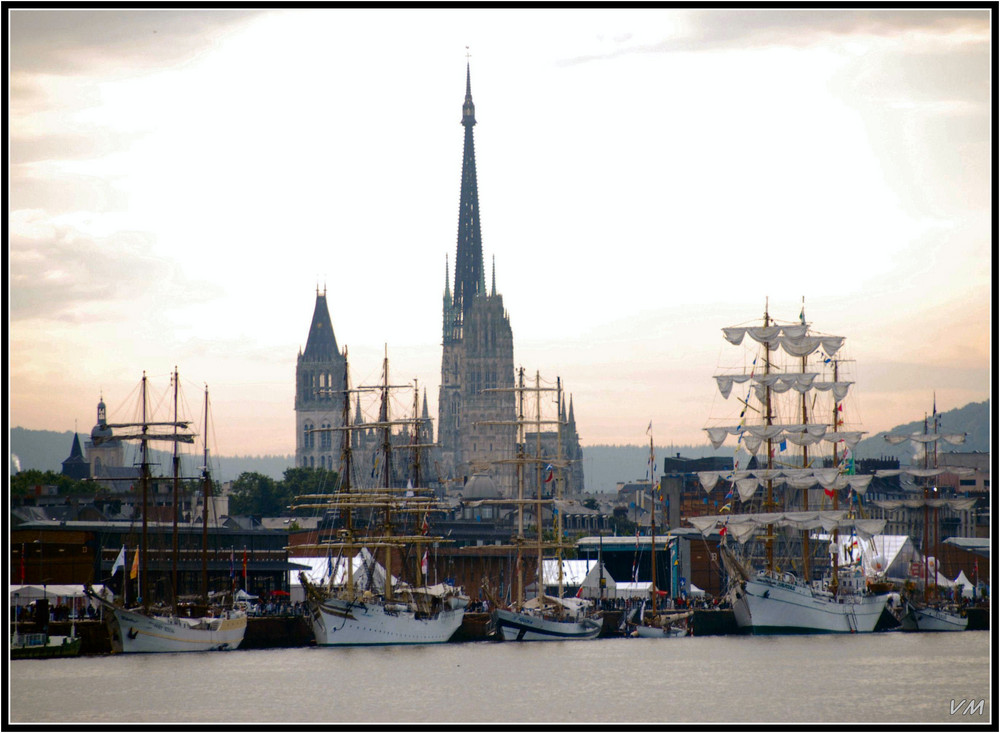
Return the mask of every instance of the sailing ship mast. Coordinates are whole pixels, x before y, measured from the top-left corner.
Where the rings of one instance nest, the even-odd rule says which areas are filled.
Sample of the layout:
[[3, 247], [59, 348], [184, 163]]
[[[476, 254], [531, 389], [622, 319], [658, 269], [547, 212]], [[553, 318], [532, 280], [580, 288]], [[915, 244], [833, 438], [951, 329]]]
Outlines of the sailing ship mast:
[[650, 492], [651, 504], [651, 571], [652, 581], [651, 588], [652, 592], [651, 609], [652, 614], [655, 622], [657, 615], [657, 599], [658, 595], [656, 581], [657, 581], [656, 564], [656, 525], [655, 516], [656, 512], [655, 481], [654, 449], [652, 433], [650, 429], [650, 455], [649, 459], [650, 475], [650, 482], [651, 488]]

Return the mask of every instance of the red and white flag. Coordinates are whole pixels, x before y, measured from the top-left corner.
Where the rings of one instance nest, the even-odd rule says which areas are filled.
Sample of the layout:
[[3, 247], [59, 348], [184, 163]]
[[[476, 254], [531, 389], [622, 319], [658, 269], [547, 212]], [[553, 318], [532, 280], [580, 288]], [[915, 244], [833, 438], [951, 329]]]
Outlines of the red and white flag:
[[421, 563], [421, 571], [425, 577], [428, 571], [429, 556], [427, 550], [425, 550]]

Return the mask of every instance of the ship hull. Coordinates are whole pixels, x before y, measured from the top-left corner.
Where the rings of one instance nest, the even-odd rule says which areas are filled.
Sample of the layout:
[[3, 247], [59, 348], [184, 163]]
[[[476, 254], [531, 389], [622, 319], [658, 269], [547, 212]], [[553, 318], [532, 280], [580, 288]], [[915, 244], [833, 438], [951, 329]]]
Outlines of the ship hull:
[[542, 641], [583, 640], [597, 638], [602, 628], [601, 623], [592, 619], [585, 619], [578, 621], [559, 621], [543, 618], [536, 615], [504, 610], [496, 610], [497, 625], [505, 641]]
[[757, 635], [781, 634], [862, 633], [873, 632], [887, 601], [888, 595], [846, 595], [835, 598], [827, 594], [816, 594], [807, 586], [759, 577], [745, 582], [732, 606], [738, 626], [742, 632]]
[[636, 636], [640, 638], [671, 638], [686, 636], [686, 629], [673, 627], [662, 627], [641, 625], [636, 627]]
[[228, 611], [217, 617], [198, 619], [187, 619], [170, 616], [150, 616], [123, 609], [106, 607], [105, 612], [110, 632], [112, 651], [116, 653], [166, 653], [234, 650], [241, 644], [245, 634], [247, 623], [246, 615], [240, 612]]
[[309, 600], [310, 620], [318, 646], [345, 646], [423, 644], [443, 643], [449, 641], [462, 624], [465, 608], [464, 602], [453, 608], [447, 607], [433, 614], [422, 615], [401, 604], [387, 604], [357, 601], [353, 602], [332, 598], [319, 602]]
[[908, 604], [907, 612], [901, 620], [901, 630], [906, 631], [925, 631], [930, 632], [965, 631], [968, 624], [968, 618], [957, 613], [931, 607], [921, 608]]

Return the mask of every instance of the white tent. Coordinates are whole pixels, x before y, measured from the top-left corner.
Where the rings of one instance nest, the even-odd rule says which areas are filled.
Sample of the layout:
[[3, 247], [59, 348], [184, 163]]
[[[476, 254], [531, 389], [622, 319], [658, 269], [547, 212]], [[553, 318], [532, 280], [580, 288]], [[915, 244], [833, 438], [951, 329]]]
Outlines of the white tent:
[[963, 570], [962, 570], [953, 582], [955, 587], [961, 590], [963, 597], [970, 598], [974, 597], [975, 591], [973, 583], [968, 579]]
[[691, 583], [688, 595], [694, 598], [701, 598], [707, 596], [706, 592], [702, 589], [698, 587], [693, 583]]
[[[78, 599], [87, 598], [83, 585], [57, 584], [37, 585], [9, 585], [9, 605], [12, 606], [16, 604], [26, 606], [32, 602], [44, 598], [48, 599], [51, 605], [59, 605], [71, 599]], [[100, 595], [110, 597], [110, 591], [104, 585], [93, 585], [93, 590]], [[95, 606], [100, 605], [95, 601], [90, 601], [90, 604]]]

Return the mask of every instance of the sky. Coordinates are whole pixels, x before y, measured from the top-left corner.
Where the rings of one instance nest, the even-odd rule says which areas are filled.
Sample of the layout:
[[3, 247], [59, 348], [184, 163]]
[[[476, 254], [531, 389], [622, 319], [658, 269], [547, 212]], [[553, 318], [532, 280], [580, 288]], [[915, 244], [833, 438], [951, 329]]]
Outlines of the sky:
[[206, 383], [211, 393], [216, 455], [291, 454], [295, 447], [295, 360], [306, 339], [318, 289], [325, 289], [338, 343], [348, 346], [354, 383], [372, 383], [387, 350], [393, 381], [417, 379], [436, 417], [446, 259], [454, 269], [463, 139], [461, 113], [468, 62], [476, 111], [475, 144], [486, 273], [493, 267], [514, 334], [514, 365], [562, 381], [571, 395], [582, 444], [642, 444], [651, 421], [657, 444], [709, 444], [703, 429], [718, 406], [714, 375], [727, 359], [721, 327], [759, 323], [765, 307], [779, 320], [796, 321], [802, 307], [816, 330], [843, 336], [855, 369], [854, 422], [872, 434], [922, 416], [990, 398], [992, 383], [991, 87], [990, 16], [988, 10], [779, 9], [126, 9], [9, 9], [8, 340], [9, 426], [89, 433], [102, 394], [112, 417], [126, 409], [144, 370], [161, 385], [176, 365], [189, 400], [196, 404]]

